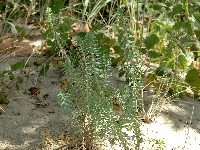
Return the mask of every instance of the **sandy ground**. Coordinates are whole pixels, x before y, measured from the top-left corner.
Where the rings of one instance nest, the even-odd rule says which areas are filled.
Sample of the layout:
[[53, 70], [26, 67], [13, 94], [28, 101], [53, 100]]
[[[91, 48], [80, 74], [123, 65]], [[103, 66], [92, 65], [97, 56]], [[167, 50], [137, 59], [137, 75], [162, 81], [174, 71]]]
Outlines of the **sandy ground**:
[[[33, 70], [23, 84], [20, 85], [20, 91], [12, 90], [5, 91], [8, 92], [7, 97], [10, 102], [6, 105], [1, 105], [5, 112], [2, 112], [0, 116], [0, 149], [40, 149], [39, 146], [44, 144], [45, 136], [50, 136], [43, 132], [51, 131], [52, 138], [56, 139], [62, 135], [62, 129], [67, 122], [67, 116], [63, 109], [60, 106], [58, 95], [58, 93], [62, 91], [60, 87], [60, 83], [62, 80], [61, 76], [62, 74], [61, 70], [55, 67], [51, 67], [46, 76], [40, 76], [37, 78], [38, 73], [37, 70]], [[0, 70], [9, 69], [9, 64], [13, 64], [17, 61], [26, 61], [28, 58], [17, 57], [9, 60], [0, 66]], [[29, 90], [31, 87], [35, 87], [40, 88], [40, 93], [37, 99], [37, 96], [31, 94]], [[23, 72], [28, 70], [24, 70], [16, 73], [17, 74], [21, 74], [23, 77]], [[10, 83], [5, 80], [4, 82], [9, 85]], [[29, 69], [35, 67], [31, 65]], [[32, 64], [31, 61], [27, 65]]]
[[[39, 77], [37, 67], [33, 65], [33, 62], [37, 62], [38, 58], [33, 57], [28, 62], [26, 69], [16, 72], [16, 76], [19, 75], [25, 76], [23, 74], [31, 69], [36, 68], [30, 72], [23, 84], [20, 84], [20, 90], [18, 91], [6, 88], [2, 86], [7, 93], [7, 97], [10, 102], [6, 105], [1, 105], [4, 111], [1, 111], [0, 118], [0, 149], [11, 150], [26, 150], [49, 149], [71, 149], [64, 146], [68, 143], [63, 142], [63, 134], [64, 129], [68, 123], [68, 116], [60, 106], [60, 102], [57, 95], [62, 91], [60, 84], [62, 80], [63, 72], [56, 66], [51, 66], [45, 77], [40, 75]], [[165, 104], [161, 113], [154, 121], [153, 123], [149, 124], [142, 123], [141, 129], [144, 135], [144, 141], [141, 145], [141, 150], [155, 150], [159, 149], [174, 150], [196, 150], [200, 149], [200, 115], [199, 111], [200, 107], [200, 102], [187, 97], [182, 98], [184, 99], [176, 99]], [[27, 61], [28, 57], [14, 57], [5, 62], [0, 64], [0, 72], [5, 69], [9, 69], [10, 65], [8, 65], [20, 61]], [[40, 88], [40, 93], [38, 97], [30, 94], [29, 88], [34, 87]], [[117, 79], [116, 74], [113, 74], [113, 81], [117, 85], [122, 83]], [[106, 150], [115, 149], [121, 150], [120, 146], [116, 148], [107, 147]], [[4, 81], [7, 85], [12, 85], [6, 78]], [[159, 145], [159, 141], [163, 140], [164, 144]]]
[[143, 132], [145, 141], [147, 141], [142, 144], [144, 150], [146, 149], [150, 150], [151, 149], [156, 149], [154, 148], [150, 148], [154, 145], [158, 146], [159, 148], [159, 144], [155, 144], [155, 142], [148, 142], [150, 140], [162, 140], [166, 143], [162, 146], [166, 146], [162, 149], [167, 150], [196, 150], [200, 149], [200, 116], [199, 112], [200, 102], [196, 100], [192, 100], [191, 98], [185, 96], [183, 99], [176, 99], [176, 101], [165, 104], [164, 108], [162, 110], [161, 114], [157, 117], [156, 117], [154, 122], [150, 124], [144, 124], [140, 127]]

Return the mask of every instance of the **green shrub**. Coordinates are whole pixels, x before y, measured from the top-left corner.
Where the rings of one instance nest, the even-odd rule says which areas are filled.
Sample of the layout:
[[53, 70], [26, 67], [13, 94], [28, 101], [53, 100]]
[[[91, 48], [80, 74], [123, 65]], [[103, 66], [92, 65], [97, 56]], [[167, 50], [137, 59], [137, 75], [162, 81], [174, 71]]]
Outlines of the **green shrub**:
[[[88, 147], [92, 148], [98, 140], [102, 139], [103, 140], [107, 139], [111, 142], [118, 141], [126, 149], [130, 143], [127, 142], [127, 138], [131, 138], [138, 147], [141, 140], [139, 126], [140, 126], [135, 117], [138, 115], [137, 106], [138, 96], [138, 91], [134, 84], [138, 81], [132, 81], [133, 86], [129, 89], [127, 85], [122, 85], [118, 88], [113, 87], [109, 80], [111, 69], [111, 60], [109, 47], [107, 45], [101, 44], [102, 40], [100, 34], [96, 34], [92, 32], [88, 33], [81, 33], [77, 36], [77, 40], [79, 48], [76, 52], [72, 52], [71, 57], [67, 59], [64, 68], [65, 73], [69, 83], [66, 87], [66, 93], [60, 93], [59, 96], [62, 102], [62, 105], [70, 115], [71, 120], [73, 124], [80, 136], [79, 139], [82, 140], [82, 146]], [[130, 137], [121, 129], [125, 129], [134, 133], [134, 136]], [[133, 68], [129, 67], [130, 71], [128, 74], [129, 75], [134, 72]], [[139, 69], [134, 66], [134, 69]], [[136, 80], [138, 78], [132, 78]], [[137, 70], [135, 73], [137, 74]]]

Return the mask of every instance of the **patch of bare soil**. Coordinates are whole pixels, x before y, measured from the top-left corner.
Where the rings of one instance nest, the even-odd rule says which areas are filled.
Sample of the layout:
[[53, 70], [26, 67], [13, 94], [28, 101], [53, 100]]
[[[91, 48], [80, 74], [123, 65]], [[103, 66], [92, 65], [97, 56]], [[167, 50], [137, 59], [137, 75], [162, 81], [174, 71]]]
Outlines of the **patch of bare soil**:
[[184, 96], [182, 99], [178, 98], [170, 102], [165, 104], [160, 115], [156, 117], [154, 122], [150, 124], [144, 124], [141, 126], [141, 130], [143, 131], [145, 142], [141, 144], [143, 148], [141, 149], [145, 150], [156, 149], [153, 147], [161, 147], [158, 140], [162, 141], [166, 144], [163, 144], [163, 150], [196, 150], [200, 148], [200, 115], [199, 110], [200, 106], [200, 102], [189, 97]]
[[[42, 61], [40, 57], [40, 59], [32, 57], [28, 62], [27, 67], [19, 72], [17, 71], [15, 76], [20, 75], [24, 77], [24, 83], [20, 84], [20, 90], [6, 89], [4, 85], [2, 85], [3, 89], [6, 94], [9, 101], [8, 105], [1, 105], [4, 111], [1, 112], [0, 119], [0, 149], [41, 149], [45, 146], [53, 146], [58, 147], [59, 144], [51, 139], [59, 139], [62, 134], [62, 129], [67, 123], [68, 118], [62, 107], [61, 109], [58, 95], [63, 90], [59, 87], [62, 80], [62, 71], [57, 67], [50, 67], [48, 73], [44, 76], [38, 75], [38, 67], [31, 71], [27, 77], [25, 77], [24, 74], [34, 68], [33, 62], [35, 62], [39, 60]], [[14, 64], [21, 61], [27, 61], [28, 57], [14, 57], [2, 64], [0, 64], [0, 72], [5, 69], [9, 69], [10, 64]], [[31, 95], [31, 92], [29, 91], [32, 87], [39, 88], [39, 95]], [[7, 86], [12, 86], [11, 81], [6, 78], [5, 77], [4, 82]]]
[[[42, 62], [46, 59], [41, 57], [19, 57], [15, 56], [0, 64], [0, 73], [4, 70], [9, 69], [11, 64], [15, 64], [17, 62], [23, 61], [27, 62], [26, 66], [24, 69], [15, 72], [16, 78], [19, 74], [24, 77], [24, 83], [20, 84], [20, 90], [9, 89], [12, 85], [11, 81], [6, 77], [4, 80], [5, 85], [1, 85], [1, 89], [5, 92], [9, 101], [7, 105], [3, 104], [1, 105], [0, 124], [0, 149], [15, 150], [21, 150], [26, 149], [30, 150], [43, 149], [74, 149], [69, 147], [69, 144], [64, 131], [69, 122], [68, 117], [64, 110], [60, 105], [58, 94], [63, 91], [60, 85], [62, 81], [63, 71], [56, 65], [50, 65], [50, 69], [45, 76], [39, 75], [39, 67], [34, 65], [34, 62]], [[141, 145], [141, 150], [154, 150], [163, 148], [165, 150], [195, 150], [200, 149], [200, 115], [199, 110], [200, 106], [200, 102], [187, 97], [182, 98], [184, 99], [177, 99], [168, 101], [164, 106], [160, 115], [150, 124], [140, 123], [142, 124], [141, 129], [144, 135], [144, 141]], [[116, 87], [124, 81], [118, 77], [116, 71], [113, 71], [113, 76], [111, 80]], [[110, 147], [112, 146], [105, 146], [101, 148], [107, 150], [115, 149], [119, 150], [121, 146]], [[145, 98], [148, 106], [151, 102], [152, 94], [147, 94]], [[31, 92], [30, 88], [39, 90], [39, 92], [35, 95]]]

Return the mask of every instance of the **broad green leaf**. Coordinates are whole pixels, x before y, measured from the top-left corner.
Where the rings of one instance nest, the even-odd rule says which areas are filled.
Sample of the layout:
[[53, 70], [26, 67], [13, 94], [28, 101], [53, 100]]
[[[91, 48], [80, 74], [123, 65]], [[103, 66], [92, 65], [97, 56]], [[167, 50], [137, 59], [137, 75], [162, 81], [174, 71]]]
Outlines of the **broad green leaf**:
[[62, 40], [67, 41], [68, 39], [68, 35], [69, 34], [65, 33], [61, 36]]
[[187, 67], [187, 58], [185, 57], [186, 56], [182, 54], [178, 56], [178, 62], [181, 68], [185, 70]]
[[200, 30], [195, 30], [195, 32], [194, 30], [195, 34], [199, 41], [200, 41]]
[[85, 38], [85, 37], [87, 33], [85, 32], [79, 32], [77, 35], [77, 37], [84, 38]]
[[11, 72], [9, 75], [10, 80], [13, 80], [14, 78], [14, 76]]
[[164, 3], [169, 7], [175, 4], [175, 0], [168, 0]]
[[146, 54], [147, 52], [146, 48], [142, 48], [138, 50], [143, 54]]
[[195, 11], [193, 15], [197, 22], [200, 24], [200, 13], [196, 12]]
[[197, 88], [197, 90], [200, 90], [200, 80], [199, 73], [197, 69], [193, 68], [194, 69], [189, 70], [186, 76], [185, 81], [193, 87]]
[[43, 35], [44, 37], [53, 38], [54, 34], [53, 36], [52, 30], [53, 29], [49, 28], [44, 32], [46, 33], [43, 33]]
[[153, 51], [149, 51], [148, 54], [149, 57], [152, 58], [158, 58], [160, 56], [158, 52]]
[[70, 24], [69, 20], [66, 19], [63, 24], [60, 24], [59, 27], [59, 31], [58, 32], [60, 33], [69, 31], [72, 27], [71, 26], [71, 22]]
[[17, 91], [18, 90], [20, 89], [18, 84], [17, 83], [15, 87]]
[[65, 1], [61, 0], [51, 0], [51, 4], [50, 8], [51, 8], [53, 13], [58, 14], [60, 12], [64, 5]]
[[116, 67], [119, 62], [124, 62], [125, 58], [124, 60], [124, 57], [113, 58], [112, 56], [111, 60], [112, 64], [111, 65], [112, 67]]
[[165, 2], [165, 5], [169, 7], [175, 4], [173, 3], [175, 2]]
[[99, 23], [97, 23], [92, 29], [93, 32], [99, 30], [101, 28], [101, 24]]
[[112, 65], [114, 65], [114, 66], [118, 64], [120, 62], [124, 61], [124, 52], [121, 48], [120, 46], [114, 46], [113, 48], [115, 52], [115, 54], [118, 54], [120, 56], [117, 58], [112, 59]]
[[96, 38], [98, 41], [100, 43], [104, 37], [103, 33], [100, 33], [96, 35]]
[[53, 54], [49, 51], [48, 51], [44, 53], [46, 54], [45, 55], [48, 57], [49, 57]]
[[22, 77], [18, 77], [19, 82], [22, 83], [23, 83], [23, 78]]
[[49, 64], [45, 64], [42, 68], [40, 72], [42, 76], [43, 75], [46, 75], [46, 73], [49, 69]]
[[127, 72], [125, 70], [121, 69], [120, 69], [119, 73], [119, 77], [121, 77]]
[[191, 14], [195, 14], [193, 13], [196, 12], [196, 5], [189, 5], [189, 10], [188, 8], [189, 14], [189, 15]]
[[115, 45], [116, 41], [115, 39], [110, 39], [109, 37], [103, 36], [103, 37], [100, 41], [101, 44], [106, 44], [111, 46]]
[[153, 46], [157, 44], [159, 42], [159, 38], [154, 34], [153, 34], [149, 36], [145, 39], [144, 43], [147, 49], [153, 48]]
[[172, 12], [168, 15], [171, 17], [173, 17], [178, 14], [182, 12], [183, 10], [183, 5], [179, 3], [180, 4], [177, 4], [173, 7]]
[[6, 76], [2, 73], [0, 73], [0, 78], [4, 78]]
[[66, 41], [66, 46], [71, 46], [72, 45], [72, 41], [69, 39], [67, 40]]
[[47, 41], [47, 45], [50, 46], [54, 46], [54, 42], [48, 39]]
[[165, 68], [160, 66], [160, 67], [157, 68], [155, 72], [157, 76], [163, 76], [165, 73]]
[[25, 66], [25, 62], [18, 62], [15, 64], [11, 65], [11, 70], [13, 71], [17, 71], [15, 70], [21, 69]]
[[0, 3], [0, 11], [3, 11], [3, 7], [6, 5], [4, 3]]
[[149, 73], [147, 77], [148, 82], [150, 83], [155, 81], [156, 79], [156, 74]]
[[173, 26], [173, 29], [176, 30], [180, 30], [182, 28], [183, 22], [181, 21], [176, 22]]
[[140, 39], [137, 39], [135, 43], [135, 46], [139, 47], [141, 43]]
[[16, 29], [18, 33], [24, 30], [24, 28], [23, 27], [15, 26], [15, 30]]
[[193, 32], [192, 27], [189, 21], [183, 23], [183, 27], [187, 33], [189, 35], [193, 35]]
[[122, 50], [120, 46], [114, 46], [113, 48], [115, 52], [113, 53], [118, 54], [121, 56], [124, 55], [124, 51]]
[[165, 4], [163, 3], [158, 2], [156, 3], [149, 6], [149, 7], [154, 9], [155, 10], [159, 10], [163, 7], [165, 7]]
[[3, 92], [0, 91], [0, 104], [8, 104], [8, 100], [7, 99], [3, 93]]
[[109, 56], [110, 50], [108, 45], [101, 45], [99, 51], [99, 55], [103, 57], [104, 56]]
[[[55, 53], [56, 51], [56, 46], [51, 46], [50, 51], [51, 53]], [[47, 52], [49, 52], [48, 50]]]

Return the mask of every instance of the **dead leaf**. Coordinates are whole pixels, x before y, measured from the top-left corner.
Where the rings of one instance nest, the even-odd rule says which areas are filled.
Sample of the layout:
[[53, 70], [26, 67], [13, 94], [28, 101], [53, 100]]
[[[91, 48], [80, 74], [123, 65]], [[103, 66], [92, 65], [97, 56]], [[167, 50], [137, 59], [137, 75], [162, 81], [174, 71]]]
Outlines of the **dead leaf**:
[[67, 84], [69, 84], [69, 83], [66, 77], [64, 75], [63, 80], [60, 86], [64, 91], [65, 89]]
[[17, 53], [16, 54], [20, 56], [28, 56], [32, 54], [33, 50], [31, 44], [30, 46], [30, 41], [26, 39], [24, 40], [20, 41], [22, 42], [17, 42], [16, 45], [16, 49]]
[[73, 24], [72, 25], [73, 30], [71, 32], [70, 30], [70, 35], [72, 35], [76, 34], [80, 32], [90, 32], [92, 29], [91, 25], [88, 24], [84, 25], [79, 22], [77, 22]]
[[21, 56], [28, 56], [32, 54], [33, 50], [29, 40], [25, 39], [19, 42], [20, 41], [16, 42], [15, 42], [13, 38], [10, 38], [3, 40], [0, 47], [0, 52], [6, 54], [4, 53], [9, 53], [16, 52], [16, 55]]
[[50, 52], [50, 50], [51, 46], [47, 46], [43, 47], [42, 51], [46, 53], [49, 52]]
[[0, 47], [0, 52], [3, 53], [9, 53], [13, 52], [15, 48], [13, 44], [14, 41], [13, 38], [9, 38], [4, 40], [3, 40]]
[[40, 94], [40, 88], [35, 87], [31, 87], [29, 90], [31, 93], [31, 95], [36, 95]]
[[200, 71], [200, 62], [196, 61], [192, 61], [191, 65], [199, 71]]
[[119, 112], [121, 111], [121, 106], [120, 106], [117, 98], [114, 98], [113, 105], [113, 110]]
[[2, 105], [0, 105], [0, 114], [2, 111], [5, 112]]
[[119, 112], [121, 111], [121, 109], [119, 105], [120, 104], [115, 103], [115, 105], [113, 102], [113, 110]]
[[82, 32], [90, 32], [92, 28], [89, 24], [87, 24], [82, 28]]

